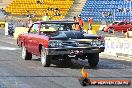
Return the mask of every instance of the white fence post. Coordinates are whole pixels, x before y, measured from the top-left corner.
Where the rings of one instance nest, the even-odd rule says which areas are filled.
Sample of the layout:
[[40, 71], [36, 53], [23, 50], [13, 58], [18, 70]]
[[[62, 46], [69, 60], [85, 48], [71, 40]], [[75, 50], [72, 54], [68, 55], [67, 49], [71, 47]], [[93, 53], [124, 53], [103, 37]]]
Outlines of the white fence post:
[[8, 23], [6, 21], [5, 26], [5, 35], [8, 35]]

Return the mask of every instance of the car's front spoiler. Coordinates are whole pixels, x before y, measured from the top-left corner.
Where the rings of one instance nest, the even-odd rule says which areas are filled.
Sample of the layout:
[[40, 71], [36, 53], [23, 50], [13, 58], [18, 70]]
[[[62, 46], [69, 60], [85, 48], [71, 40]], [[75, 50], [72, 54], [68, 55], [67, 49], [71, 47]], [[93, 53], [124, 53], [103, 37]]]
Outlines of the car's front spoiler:
[[70, 48], [66, 47], [68, 48], [45, 48], [46, 51], [48, 55], [82, 55], [88, 53], [100, 53], [104, 51], [105, 47], [68, 47]]

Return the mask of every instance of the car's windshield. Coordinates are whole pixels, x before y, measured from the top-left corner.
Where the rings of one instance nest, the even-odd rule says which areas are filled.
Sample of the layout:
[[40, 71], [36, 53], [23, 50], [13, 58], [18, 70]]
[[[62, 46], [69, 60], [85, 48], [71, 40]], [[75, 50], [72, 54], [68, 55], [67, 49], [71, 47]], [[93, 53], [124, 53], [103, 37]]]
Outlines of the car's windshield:
[[75, 30], [76, 29], [76, 25], [79, 25], [76, 23], [63, 23], [65, 24], [61, 23], [63, 24], [41, 24], [40, 31], [46, 32], [47, 31], [66, 31]]

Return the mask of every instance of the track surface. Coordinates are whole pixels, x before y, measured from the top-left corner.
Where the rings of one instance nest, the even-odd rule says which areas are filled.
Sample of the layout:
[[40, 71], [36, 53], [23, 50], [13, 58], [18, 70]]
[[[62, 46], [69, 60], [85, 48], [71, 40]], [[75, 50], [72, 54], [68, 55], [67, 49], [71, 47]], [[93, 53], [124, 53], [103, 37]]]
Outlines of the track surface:
[[[87, 61], [73, 61], [73, 62], [72, 66], [66, 67], [59, 67], [55, 65], [52, 64], [51, 67], [42, 67], [40, 61], [35, 59], [37, 58], [35, 57], [32, 58], [34, 59], [30, 61], [26, 61], [22, 60], [21, 55], [21, 49], [16, 46], [16, 41], [13, 39], [9, 37], [4, 37], [1, 33], [0, 35], [0, 88], [83, 88], [80, 84], [79, 85], [78, 79], [81, 75], [81, 69], [84, 65], [86, 71], [90, 72], [89, 73], [89, 78], [92, 79], [130, 79], [132, 82], [132, 61], [127, 61], [115, 60], [116, 57], [111, 56], [103, 55], [100, 56], [100, 61], [98, 66], [97, 67], [97, 68], [92, 69], [87, 65]], [[132, 88], [132, 86], [88, 86], [84, 88], [131, 88]]]

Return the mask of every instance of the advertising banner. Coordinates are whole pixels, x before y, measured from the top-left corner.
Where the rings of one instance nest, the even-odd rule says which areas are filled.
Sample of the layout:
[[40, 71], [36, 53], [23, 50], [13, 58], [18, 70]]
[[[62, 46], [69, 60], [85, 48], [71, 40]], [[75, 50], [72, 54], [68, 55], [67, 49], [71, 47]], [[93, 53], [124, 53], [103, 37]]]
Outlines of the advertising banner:
[[128, 52], [130, 48], [130, 44], [128, 39], [124, 38], [119, 38], [119, 41], [117, 49], [117, 51], [118, 49], [117, 54], [119, 53], [123, 54], [121, 55], [124, 56], [128, 57], [128, 53], [130, 52]]
[[132, 38], [125, 38], [111, 37], [106, 37], [105, 40], [105, 53], [112, 55], [111, 54], [113, 55], [120, 56], [122, 56], [132, 58]]
[[106, 37], [105, 40], [105, 52], [113, 55], [116, 55], [116, 49], [118, 42], [118, 38], [116, 37]]
[[132, 58], [132, 38], [130, 43], [129, 41], [129, 48], [128, 55], [129, 53], [129, 58]]

